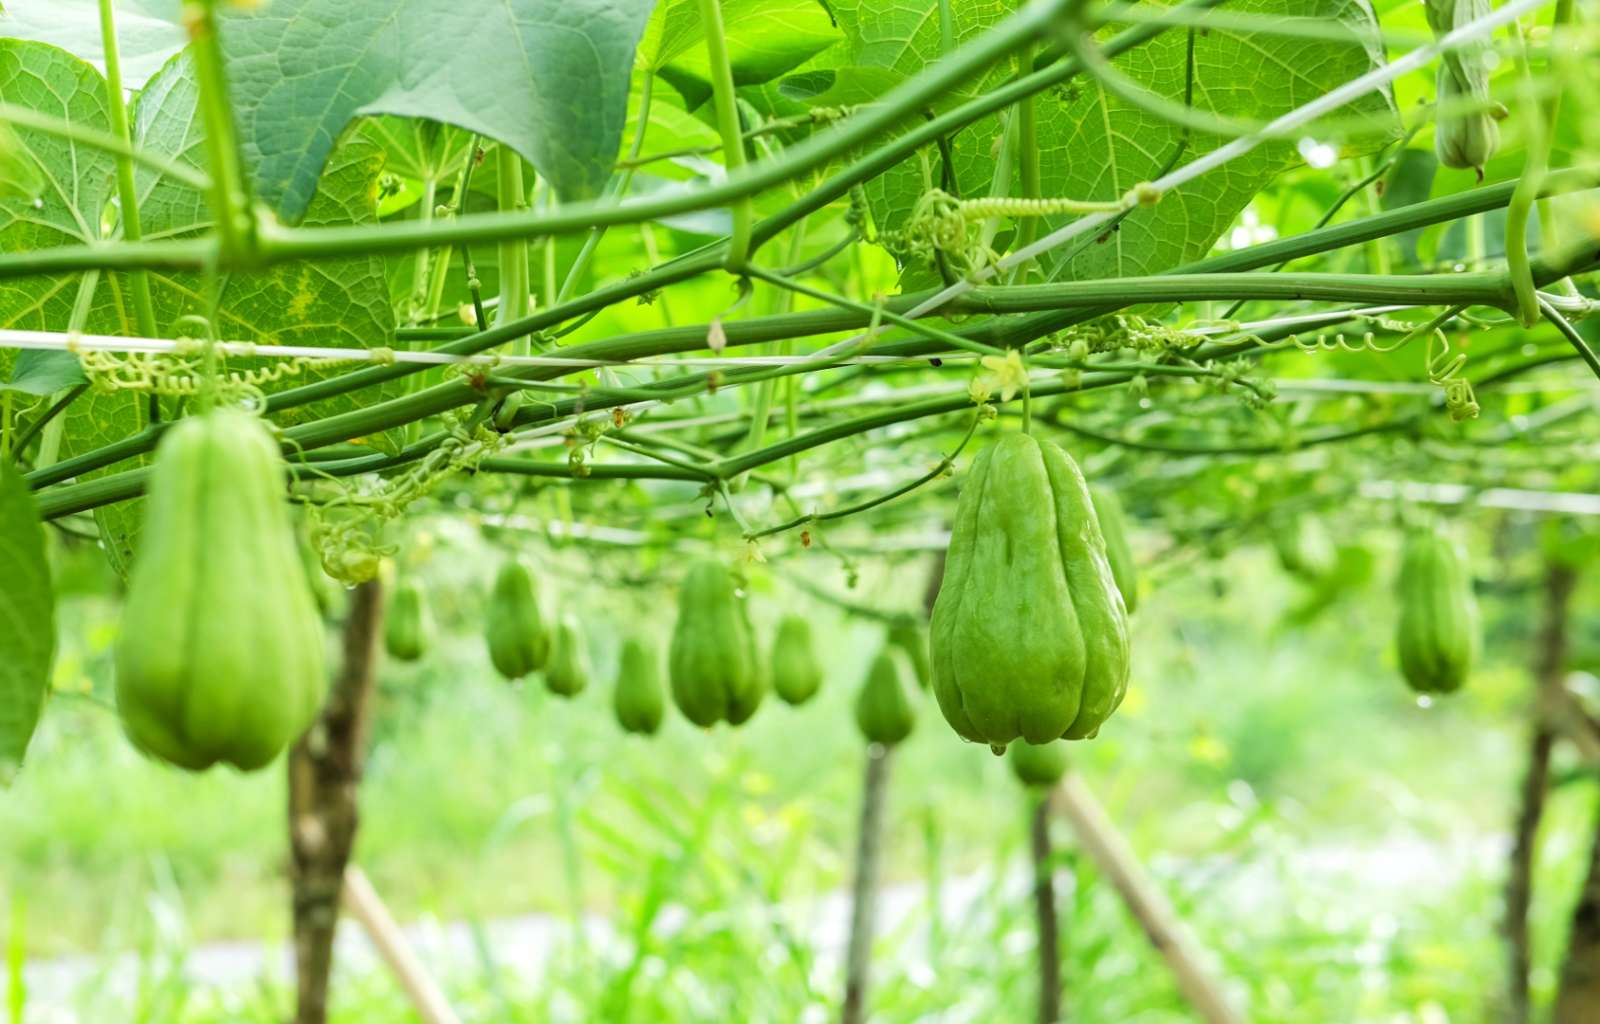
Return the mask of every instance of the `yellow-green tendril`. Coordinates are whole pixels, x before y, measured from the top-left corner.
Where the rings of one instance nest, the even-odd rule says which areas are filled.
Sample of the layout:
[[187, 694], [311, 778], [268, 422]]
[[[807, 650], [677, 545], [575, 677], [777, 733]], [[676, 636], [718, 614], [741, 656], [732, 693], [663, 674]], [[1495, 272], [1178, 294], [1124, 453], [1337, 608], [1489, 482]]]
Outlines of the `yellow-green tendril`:
[[909, 254], [931, 257], [935, 251], [962, 261], [969, 270], [998, 259], [970, 229], [971, 225], [998, 218], [1025, 219], [1068, 215], [1115, 214], [1140, 206], [1152, 205], [1161, 198], [1161, 190], [1146, 182], [1140, 182], [1116, 201], [1089, 201], [1060, 197], [1033, 198], [994, 196], [960, 199], [938, 188], [930, 188], [919, 198], [905, 226], [892, 241]]

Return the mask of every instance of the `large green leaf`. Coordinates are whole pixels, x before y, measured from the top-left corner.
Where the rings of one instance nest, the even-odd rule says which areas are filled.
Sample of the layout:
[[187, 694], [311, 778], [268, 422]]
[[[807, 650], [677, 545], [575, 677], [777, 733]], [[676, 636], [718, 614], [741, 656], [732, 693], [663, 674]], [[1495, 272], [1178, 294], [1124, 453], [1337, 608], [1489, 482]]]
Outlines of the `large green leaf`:
[[[38, 169], [44, 188], [36, 195], [0, 192], [0, 250], [21, 251], [102, 241], [106, 212], [114, 190], [115, 160], [102, 152], [49, 134], [18, 128], [14, 137]], [[0, 40], [0, 99], [103, 131], [109, 128], [104, 80], [93, 67], [55, 46], [35, 42]], [[12, 279], [0, 285], [0, 326], [37, 330], [66, 330], [81, 288], [88, 286], [80, 274]], [[63, 458], [119, 438], [142, 426], [139, 409], [127, 398], [101, 400], [86, 394], [69, 411], [61, 447]], [[99, 278], [83, 328], [91, 332], [136, 335], [121, 278]], [[114, 564], [119, 564], [137, 528], [139, 512], [132, 502], [100, 509], [94, 514]], [[14, 354], [0, 351], [0, 363], [10, 365]], [[113, 416], [113, 404], [126, 410]]]
[[[354, 257], [332, 261], [284, 264], [265, 271], [229, 275], [222, 283], [218, 333], [225, 339], [314, 346], [362, 347], [391, 345], [394, 323], [380, 257]], [[19, 251], [103, 240], [112, 225], [113, 160], [96, 151], [46, 134], [18, 129], [17, 134], [48, 184], [40, 196], [0, 194], [0, 249]], [[91, 66], [50, 45], [0, 40], [0, 97], [106, 131], [105, 82]], [[190, 59], [179, 56], [151, 80], [135, 101], [132, 129], [136, 143], [196, 166], [203, 160], [204, 134], [196, 115], [197, 91]], [[382, 159], [376, 145], [354, 137], [336, 150], [306, 216], [311, 223], [369, 223], [375, 221], [375, 189]], [[127, 436], [145, 426], [149, 406], [142, 392], [90, 392], [70, 407], [60, 453], [66, 458]], [[0, 285], [0, 326], [57, 331], [66, 329], [85, 278], [75, 274], [10, 280]], [[204, 194], [141, 167], [135, 179], [146, 237], [179, 238], [206, 230], [210, 218]], [[206, 311], [205, 287], [197, 274], [152, 272], [150, 279], [158, 330], [168, 337], [179, 331], [181, 318]], [[83, 328], [92, 333], [137, 335], [125, 276], [110, 274], [99, 277]], [[137, 502], [99, 508], [96, 514], [112, 563], [124, 569], [131, 555], [139, 517]], [[286, 424], [343, 412], [402, 392], [405, 382], [396, 383], [287, 412], [279, 421]], [[312, 368], [261, 388], [268, 392], [338, 371]], [[393, 451], [397, 438], [382, 436], [370, 439], [378, 447]], [[229, 369], [251, 369], [249, 362], [234, 361]]]
[[0, 785], [8, 785], [20, 765], [37, 722], [48, 690], [55, 643], [54, 602], [42, 527], [29, 486], [9, 463], [0, 462], [0, 566], [4, 566], [4, 584], [0, 588]]
[[[726, 0], [721, 4], [725, 38], [735, 85], [752, 86], [765, 84], [796, 68], [843, 39], [823, 5], [813, 0]], [[670, 82], [693, 108], [701, 105], [710, 95], [708, 64], [698, 0], [673, 0], [660, 6], [640, 46], [641, 62]]]
[[[223, 286], [218, 332], [223, 339], [287, 345], [351, 347], [390, 346], [395, 326], [381, 256], [354, 256], [333, 260], [287, 263], [262, 272], [229, 274]], [[137, 142], [196, 166], [201, 163], [205, 136], [196, 114], [198, 91], [192, 61], [185, 56], [170, 63], [140, 94], [133, 113], [133, 132]], [[376, 185], [384, 161], [380, 148], [362, 133], [353, 133], [334, 150], [306, 212], [307, 225], [359, 224], [376, 222]], [[146, 234], [172, 237], [202, 232], [210, 222], [204, 194], [152, 171], [135, 174]], [[164, 274], [153, 277], [152, 288], [159, 322], [175, 326], [182, 317], [205, 313], [204, 283], [195, 274]], [[404, 391], [403, 381], [382, 390], [342, 396], [277, 416], [283, 426], [352, 410]], [[309, 370], [286, 380], [285, 386], [343, 371], [339, 369]], [[375, 445], [393, 451], [396, 439], [372, 438]], [[230, 369], [244, 369], [248, 364], [232, 360]]]
[[[0, 38], [16, 38], [46, 42], [60, 47], [104, 71], [104, 59], [98, 0], [6, 0], [0, 13]], [[184, 46], [188, 39], [181, 25], [181, 0], [118, 0], [114, 3], [121, 71], [125, 88], [138, 89]]]
[[[1297, 14], [1349, 27], [1348, 43], [1211, 29], [1195, 34], [1194, 107], [1233, 118], [1267, 119], [1289, 111], [1370, 70], [1382, 57], [1370, 44], [1376, 25], [1365, 0], [1234, 0], [1228, 10], [1269, 20]], [[1133, 186], [1156, 177], [1179, 150], [1184, 130], [1109, 93], [1092, 78], [1082, 77], [1035, 98], [1042, 195], [1101, 201], [1120, 199]], [[1099, 244], [1083, 246], [1061, 275], [1077, 279], [1154, 273], [1203, 256], [1243, 208], [1273, 177], [1301, 160], [1295, 141], [1270, 142], [1165, 196], [1157, 205], [1135, 211]], [[875, 0], [835, 0], [832, 7], [850, 43], [852, 64], [886, 68], [909, 76], [940, 55], [941, 28], [929, 5], [889, 6]], [[1114, 60], [1115, 67], [1167, 100], [1182, 101], [1185, 91], [1187, 33], [1176, 28]], [[996, 116], [976, 122], [951, 140], [958, 183], [964, 195], [989, 195], [1003, 123]], [[920, 162], [909, 161], [866, 186], [876, 221], [890, 232], [902, 228], [925, 186]], [[1348, 139], [1345, 154], [1367, 151], [1394, 135], [1396, 116], [1389, 94], [1374, 92], [1340, 110], [1340, 117], [1371, 117], [1368, 129]], [[1011, 4], [988, 0], [953, 5], [955, 42], [965, 41], [1011, 13]], [[1224, 143], [1221, 137], [1192, 132], [1182, 158], [1185, 162]], [[994, 68], [985, 86], [992, 87], [1015, 72], [1012, 66]], [[1012, 181], [1003, 194], [1018, 194]]]
[[258, 10], [228, 13], [221, 33], [243, 150], [258, 194], [288, 221], [299, 221], [310, 206], [320, 172], [347, 124], [359, 115], [390, 114], [423, 117], [474, 130], [516, 148], [568, 199], [597, 193], [609, 177], [624, 120], [634, 51], [655, 0], [508, 0], [493, 4], [438, 0], [279, 0]]

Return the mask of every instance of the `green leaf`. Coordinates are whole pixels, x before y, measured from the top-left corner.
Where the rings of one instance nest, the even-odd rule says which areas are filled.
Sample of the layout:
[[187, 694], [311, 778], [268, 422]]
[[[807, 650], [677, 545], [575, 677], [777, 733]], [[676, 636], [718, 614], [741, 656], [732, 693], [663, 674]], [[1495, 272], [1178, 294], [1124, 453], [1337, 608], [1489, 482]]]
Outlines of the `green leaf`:
[[[7, 0], [0, 15], [0, 37], [39, 41], [58, 46], [104, 72], [104, 62], [98, 0]], [[125, 88], [138, 89], [188, 42], [180, 19], [182, 0], [116, 0], [115, 7], [119, 57]]]
[[[1382, 57], [1370, 44], [1377, 25], [1365, 0], [1235, 0], [1228, 10], [1269, 20], [1295, 14], [1341, 24], [1351, 29], [1348, 43], [1209, 29], [1195, 35], [1194, 107], [1239, 119], [1266, 119], [1280, 115], [1372, 69]], [[1096, 201], [1118, 200], [1137, 184], [1155, 179], [1180, 150], [1184, 130], [1108, 93], [1090, 77], [1081, 76], [1035, 98], [1042, 195]], [[1280, 172], [1302, 161], [1294, 141], [1270, 142], [1129, 215], [1114, 232], [1082, 246], [1057, 273], [1067, 280], [1154, 273], [1204, 256], [1247, 203]], [[939, 20], [922, 7], [886, 7], [875, 0], [837, 0], [832, 6], [850, 43], [852, 64], [884, 67], [909, 76], [938, 57], [941, 44]], [[1187, 32], [1173, 29], [1114, 60], [1116, 67], [1156, 94], [1181, 103], [1185, 90]], [[951, 139], [957, 178], [963, 196], [990, 195], [1002, 122], [993, 116], [975, 123]], [[887, 233], [903, 228], [925, 185], [921, 161], [909, 161], [865, 186], [875, 219]], [[1374, 92], [1339, 110], [1337, 117], [1371, 117], [1370, 130], [1360, 134], [1343, 155], [1369, 151], [1395, 135], [1396, 115], [1390, 94]], [[1007, 3], [955, 4], [955, 42], [968, 40], [1010, 13]], [[1227, 141], [1217, 136], [1192, 132], [1179, 160], [1185, 163]], [[983, 87], [992, 88], [1016, 71], [1005, 64], [993, 70]], [[1018, 195], [1015, 180], [1002, 183], [1001, 194]], [[1070, 218], [1055, 218], [1041, 225], [1041, 234]], [[929, 168], [938, 175], [938, 158], [933, 154]]]
[[[114, 159], [103, 152], [49, 134], [18, 128], [14, 135], [43, 176], [47, 187], [33, 198], [0, 192], [0, 251], [22, 251], [102, 241], [104, 216], [113, 195]], [[109, 130], [104, 81], [94, 68], [56, 46], [35, 42], [0, 39], [0, 92], [7, 100], [93, 129]], [[15, 279], [0, 287], [0, 326], [41, 331], [67, 330], [80, 287], [81, 274]], [[66, 412], [61, 454], [66, 457], [119, 438], [143, 425], [131, 398], [86, 395]], [[121, 278], [101, 279], [82, 329], [92, 333], [136, 335]], [[112, 563], [119, 566], [140, 521], [136, 502], [97, 509], [95, 516]], [[0, 350], [0, 367], [16, 374], [11, 351]]]
[[354, 3], [349, 0], [279, 0], [256, 11], [226, 13], [221, 34], [243, 151], [257, 194], [286, 220], [297, 223], [310, 207], [319, 175], [344, 128], [359, 115], [389, 114], [422, 117], [479, 132], [515, 148], [567, 199], [597, 194], [609, 177], [624, 119], [634, 52], [654, 0], [514, 0], [493, 4], [438, 0]]
[[[290, 263], [259, 272], [231, 274], [223, 281], [217, 329], [223, 339], [312, 346], [366, 347], [392, 345], [394, 324], [381, 257], [366, 256], [314, 263]], [[101, 241], [117, 235], [112, 208], [114, 161], [96, 150], [38, 132], [18, 128], [17, 136], [50, 185], [37, 200], [0, 194], [0, 250], [19, 251]], [[94, 129], [109, 130], [104, 81], [93, 68], [60, 49], [40, 43], [0, 40], [0, 90], [7, 98]], [[197, 117], [197, 91], [190, 59], [184, 55], [169, 62], [136, 98], [131, 128], [135, 143], [197, 167], [203, 158], [204, 134]], [[373, 223], [381, 153], [370, 141], [354, 137], [337, 149], [307, 214], [307, 222], [321, 224]], [[70, 457], [133, 434], [147, 425], [148, 401], [145, 392], [102, 393], [91, 389], [66, 412], [61, 456]], [[79, 274], [16, 279], [0, 286], [0, 326], [46, 331], [66, 331], [83, 278]], [[202, 234], [211, 219], [204, 194], [142, 167], [134, 174], [146, 236], [172, 238]], [[166, 337], [189, 332], [179, 321], [207, 310], [206, 289], [198, 274], [153, 272], [149, 276], [158, 330]], [[126, 277], [120, 274], [101, 274], [82, 329], [90, 333], [138, 335]], [[98, 508], [95, 513], [111, 563], [124, 571], [131, 558], [141, 514], [139, 501]], [[347, 369], [341, 366], [303, 367], [278, 359], [229, 361], [227, 370], [286, 373], [282, 380], [261, 380], [260, 389], [268, 393]], [[405, 382], [397, 382], [290, 411], [277, 419], [283, 425], [347, 411], [404, 392]], [[368, 439], [377, 448], [394, 452], [400, 440], [398, 433]], [[0, 351], [0, 372], [12, 369], [11, 354]], [[166, 415], [179, 412], [169, 400]], [[126, 469], [125, 462], [102, 472]]]
[[[298, 346], [359, 348], [392, 345], [395, 325], [381, 256], [356, 256], [339, 259], [282, 264], [261, 272], [231, 274], [224, 284], [217, 332], [222, 339]], [[170, 63], [141, 93], [132, 115], [135, 141], [199, 167], [205, 135], [197, 116], [198, 89], [192, 61], [186, 55]], [[309, 226], [376, 223], [376, 190], [383, 163], [383, 151], [366, 134], [354, 132], [335, 149], [312, 196], [304, 221]], [[210, 224], [205, 195], [156, 173], [140, 171], [136, 177], [145, 232], [171, 238], [202, 233]], [[204, 283], [197, 274], [162, 274], [151, 277], [158, 322], [170, 331], [186, 316], [206, 313]], [[286, 412], [274, 419], [285, 426], [357, 409], [404, 392], [406, 382], [394, 382], [384, 388], [362, 391]], [[348, 366], [303, 369], [263, 388], [269, 392], [346, 371]], [[232, 360], [228, 360], [227, 370], [289, 369], [287, 360]], [[398, 435], [371, 439], [380, 450], [398, 451]]]
[[9, 785], [19, 768], [48, 691], [55, 646], [54, 601], [42, 525], [29, 486], [9, 463], [0, 462], [0, 564], [5, 567], [5, 583], [0, 588], [0, 786]]
[[9, 123], [0, 122], [0, 194], [6, 194], [32, 202], [42, 194], [46, 186], [45, 178], [37, 163], [26, 150]]
[[10, 391], [42, 397], [76, 385], [85, 379], [77, 355], [64, 351], [38, 350], [24, 350], [17, 353], [9, 381], [0, 385], [0, 391]]
[[877, 67], [843, 67], [839, 68], [811, 70], [785, 77], [779, 84], [778, 89], [783, 96], [812, 107], [829, 106], [851, 106], [873, 102], [903, 82], [905, 76], [889, 68]]
[[[791, 0], [727, 0], [722, 5], [725, 38], [735, 85], [742, 86], [762, 85], [788, 73], [844, 38], [820, 3]], [[660, 7], [640, 48], [649, 69], [659, 74], [684, 96], [691, 107], [698, 107], [710, 94], [708, 65], [697, 0], [675, 0]]]

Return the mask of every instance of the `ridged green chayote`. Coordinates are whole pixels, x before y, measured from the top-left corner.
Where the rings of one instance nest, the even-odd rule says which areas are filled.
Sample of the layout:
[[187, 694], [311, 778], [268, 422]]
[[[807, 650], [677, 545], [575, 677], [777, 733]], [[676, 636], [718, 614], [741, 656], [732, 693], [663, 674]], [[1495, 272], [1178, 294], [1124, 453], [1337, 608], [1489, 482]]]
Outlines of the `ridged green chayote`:
[[423, 656], [431, 643], [433, 628], [432, 617], [423, 593], [413, 580], [402, 580], [395, 586], [386, 614], [384, 635], [386, 651], [390, 656], [403, 661], [416, 661]]
[[554, 694], [565, 697], [574, 697], [586, 688], [588, 680], [588, 659], [582, 636], [575, 620], [569, 616], [563, 616], [555, 628], [551, 642], [549, 659], [544, 674], [546, 688]]
[[1047, 787], [1055, 785], [1065, 774], [1067, 767], [1067, 758], [1064, 745], [1058, 742], [1036, 745], [1024, 741], [1014, 743], [1008, 748], [1007, 759], [1016, 778], [1025, 785], [1032, 787]]
[[708, 560], [693, 565], [680, 588], [679, 612], [670, 647], [669, 662], [671, 689], [674, 701], [688, 720], [705, 728], [719, 721], [742, 722], [750, 716], [760, 702], [762, 678], [754, 661], [747, 615], [730, 571], [719, 562]]
[[642, 638], [631, 637], [624, 641], [619, 658], [618, 674], [613, 699], [614, 711], [619, 724], [625, 731], [648, 735], [658, 731], [664, 716], [664, 700], [655, 648]]
[[1126, 516], [1118, 494], [1109, 488], [1096, 485], [1090, 487], [1090, 494], [1105, 543], [1107, 559], [1127, 612], [1132, 613], [1137, 605], [1137, 570], [1127, 535]]
[[906, 739], [914, 729], [915, 713], [905, 691], [899, 662], [893, 649], [885, 646], [874, 658], [856, 700], [855, 717], [860, 732], [869, 742], [892, 746]]
[[1403, 675], [1411, 689], [1425, 693], [1447, 693], [1461, 688], [1476, 657], [1480, 640], [1476, 602], [1462, 552], [1453, 538], [1432, 530], [1414, 530], [1405, 540], [1398, 582], [1399, 614], [1397, 626], [1397, 649]]
[[[1435, 128], [1435, 152], [1440, 163], [1450, 168], [1481, 170], [1498, 149], [1500, 133], [1495, 114], [1504, 115], [1504, 111], [1491, 104], [1489, 62], [1492, 43], [1486, 36], [1455, 46], [1441, 55], [1436, 78], [1437, 110]], [[1425, 14], [1435, 37], [1441, 37], [1468, 23], [1490, 14], [1490, 0], [1425, 0]], [[1480, 109], [1451, 109], [1460, 106]]]
[[486, 638], [492, 665], [509, 680], [515, 680], [543, 668], [549, 657], [549, 643], [532, 578], [526, 566], [519, 559], [511, 559], [502, 565], [496, 576], [486, 612]]
[[1321, 519], [1310, 512], [1279, 517], [1272, 525], [1271, 538], [1280, 563], [1286, 572], [1308, 581], [1321, 581], [1334, 571], [1338, 560], [1337, 548]]
[[944, 716], [960, 736], [1001, 749], [1019, 736], [1035, 743], [1091, 736], [1121, 702], [1129, 676], [1129, 643], [1126, 612], [1107, 559], [1104, 542], [1083, 477], [1073, 460], [1054, 443], [1024, 434], [1007, 434], [983, 451], [973, 463], [960, 496], [942, 584], [933, 611], [931, 633], [933, 688]]
[[325, 695], [324, 632], [289, 517], [284, 463], [277, 443], [259, 419], [238, 409], [217, 409], [183, 419], [168, 429], [157, 448], [150, 475], [142, 539], [132, 567], [115, 655], [117, 710], [129, 738], [142, 751], [183, 768], [199, 771], [221, 761], [249, 771], [266, 766], [311, 723]]
[[775, 632], [771, 654], [771, 681], [774, 692], [788, 704], [797, 706], [804, 703], [817, 693], [822, 681], [822, 671], [816, 657], [809, 620], [801, 616], [790, 614], [781, 619]]

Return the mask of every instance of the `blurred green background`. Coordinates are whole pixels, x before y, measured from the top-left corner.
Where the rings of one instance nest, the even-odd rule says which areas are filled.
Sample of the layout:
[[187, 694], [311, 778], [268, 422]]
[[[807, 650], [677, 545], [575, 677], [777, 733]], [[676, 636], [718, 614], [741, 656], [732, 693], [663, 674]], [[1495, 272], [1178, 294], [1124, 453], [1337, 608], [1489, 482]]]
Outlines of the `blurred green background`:
[[[498, 554], [461, 521], [410, 545], [441, 631], [423, 663], [382, 667], [356, 859], [401, 921], [461, 925], [474, 941], [428, 957], [465, 1020], [825, 1020], [841, 986], [837, 904], [849, 884], [864, 753], [849, 706], [883, 629], [791, 585], [782, 568], [760, 573], [752, 609], [764, 637], [785, 608], [810, 614], [829, 673], [820, 697], [798, 710], [770, 698], [746, 728], [699, 731], [674, 715], [654, 740], [622, 735], [610, 715], [617, 628], [638, 622], [664, 646], [673, 616], [670, 591], [585, 590], [565, 568], [544, 589], [547, 606], [575, 610], [588, 632], [595, 678], [573, 702], [495, 676], [473, 623]], [[1419, 700], [1401, 684], [1391, 651], [1393, 551], [1377, 537], [1373, 572], [1304, 624], [1287, 612], [1307, 599], [1262, 546], [1242, 547], [1219, 562], [1151, 558], [1135, 627], [1135, 675], [1127, 703], [1096, 740], [1072, 746], [1073, 761], [1183, 915], [1250, 1020], [1438, 1022], [1487, 1020], [1504, 981], [1497, 923], [1515, 789], [1524, 764], [1537, 593], [1477, 552], [1479, 576], [1503, 579], [1485, 592], [1487, 653], [1465, 692], [1440, 701]], [[57, 690], [21, 778], [0, 803], [0, 850], [13, 1020], [281, 1020], [289, 1001], [284, 772], [184, 774], [143, 759], [125, 743], [107, 703], [117, 601], [89, 557], [65, 557]], [[886, 912], [877, 944], [872, 1005], [878, 1021], [1028, 1020], [1036, 991], [1024, 797], [1003, 761], [954, 737], [928, 694], [918, 694], [918, 731], [895, 753], [889, 793]], [[1195, 1020], [1137, 924], [1057, 823], [1068, 1014], [1079, 1022]], [[1587, 852], [1595, 794], [1587, 772], [1560, 759], [1537, 872], [1535, 994], [1549, 998]], [[864, 568], [855, 588], [821, 559], [794, 568], [823, 590], [868, 606], [907, 608], [932, 562]], [[412, 1020], [394, 981], [366, 960], [346, 958], [334, 988], [337, 1021]], [[195, 951], [234, 941], [270, 944], [264, 973], [219, 977]], [[548, 914], [535, 942], [507, 938], [501, 921]], [[584, 552], [568, 547], [533, 562], [575, 565]]]

